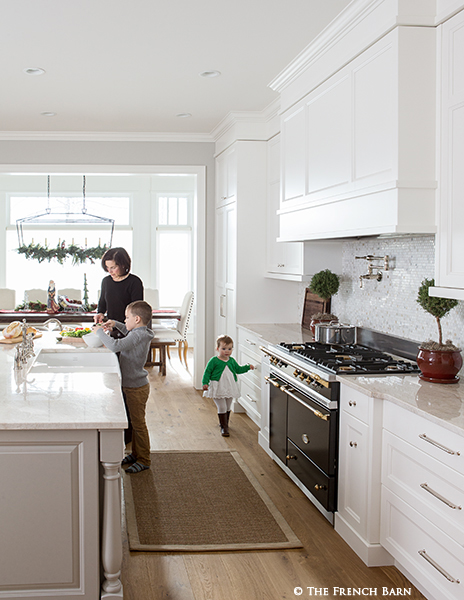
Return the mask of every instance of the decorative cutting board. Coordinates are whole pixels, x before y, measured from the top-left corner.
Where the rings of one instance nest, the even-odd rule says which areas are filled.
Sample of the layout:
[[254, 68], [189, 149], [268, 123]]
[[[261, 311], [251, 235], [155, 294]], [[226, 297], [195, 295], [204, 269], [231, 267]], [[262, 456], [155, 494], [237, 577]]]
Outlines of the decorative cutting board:
[[[1, 337], [0, 335], [0, 343], [5, 344], [14, 344], [22, 342], [22, 336], [20, 336], [13, 338], [6, 338], [2, 335]], [[42, 333], [38, 332], [34, 335], [33, 339], [36, 339], [42, 337]]]
[[[313, 315], [319, 312], [323, 312], [324, 308], [324, 300], [317, 295], [313, 293], [306, 287], [303, 309], [302, 323], [301, 328], [310, 329], [310, 325]], [[327, 304], [326, 312], [330, 313], [331, 305], [330, 298]]]

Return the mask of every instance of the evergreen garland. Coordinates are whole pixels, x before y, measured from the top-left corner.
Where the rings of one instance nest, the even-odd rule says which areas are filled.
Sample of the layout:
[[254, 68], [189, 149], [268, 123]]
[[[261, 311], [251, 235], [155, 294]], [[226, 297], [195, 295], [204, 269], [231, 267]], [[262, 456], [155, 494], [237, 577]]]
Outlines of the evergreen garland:
[[109, 247], [105, 245], [87, 248], [83, 248], [74, 244], [66, 246], [65, 240], [53, 248], [49, 248], [40, 244], [36, 244], [22, 245], [16, 249], [18, 254], [22, 254], [28, 259], [34, 259], [41, 263], [48, 259], [49, 263], [53, 258], [57, 260], [59, 264], [63, 264], [67, 257], [71, 257], [73, 265], [85, 263], [88, 259], [93, 265], [97, 259], [101, 259]]

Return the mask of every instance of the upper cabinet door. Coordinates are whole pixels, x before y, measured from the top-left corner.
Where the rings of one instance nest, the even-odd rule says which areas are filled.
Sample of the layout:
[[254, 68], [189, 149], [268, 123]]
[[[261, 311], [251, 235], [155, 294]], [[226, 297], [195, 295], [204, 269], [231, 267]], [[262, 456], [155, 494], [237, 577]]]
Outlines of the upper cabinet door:
[[439, 214], [437, 242], [436, 285], [450, 290], [438, 290], [436, 295], [464, 299], [464, 171], [463, 166], [464, 144], [464, 14], [463, 11], [442, 25], [441, 62], [442, 66], [441, 97], [440, 181], [438, 198], [439, 206]]
[[237, 185], [237, 160], [235, 148], [232, 148], [225, 151], [217, 157], [216, 164], [217, 171], [216, 176], [217, 186], [216, 199], [217, 207], [233, 201], [236, 199]]

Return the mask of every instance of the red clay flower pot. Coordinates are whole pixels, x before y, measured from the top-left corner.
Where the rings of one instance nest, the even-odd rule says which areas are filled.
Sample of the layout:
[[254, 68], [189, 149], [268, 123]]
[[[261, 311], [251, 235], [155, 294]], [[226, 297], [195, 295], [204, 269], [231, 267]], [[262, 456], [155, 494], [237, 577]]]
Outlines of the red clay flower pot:
[[460, 379], [457, 375], [463, 364], [462, 356], [460, 351], [451, 351], [429, 350], [420, 348], [416, 358], [418, 366], [421, 371], [420, 379], [430, 382], [437, 383], [457, 383]]

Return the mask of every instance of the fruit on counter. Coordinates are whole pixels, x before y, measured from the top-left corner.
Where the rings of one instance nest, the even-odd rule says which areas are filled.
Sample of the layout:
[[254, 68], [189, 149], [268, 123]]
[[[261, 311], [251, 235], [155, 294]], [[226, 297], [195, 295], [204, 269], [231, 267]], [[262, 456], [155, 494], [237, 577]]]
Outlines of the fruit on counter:
[[80, 327], [76, 328], [66, 328], [59, 333], [63, 337], [69, 337], [80, 338], [89, 333], [91, 333], [91, 329], [87, 327], [85, 328]]
[[19, 321], [13, 321], [3, 330], [3, 334], [6, 339], [18, 337], [23, 334], [22, 333], [22, 329], [21, 324]]

